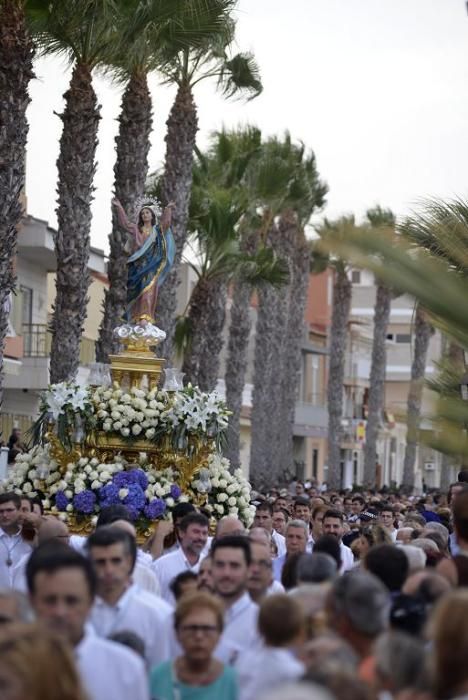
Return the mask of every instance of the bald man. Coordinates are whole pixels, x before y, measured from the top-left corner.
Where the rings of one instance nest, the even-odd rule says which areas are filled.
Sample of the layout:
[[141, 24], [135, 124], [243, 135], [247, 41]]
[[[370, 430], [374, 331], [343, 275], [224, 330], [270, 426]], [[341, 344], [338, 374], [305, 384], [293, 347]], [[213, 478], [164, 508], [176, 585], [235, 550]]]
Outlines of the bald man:
[[[41, 544], [48, 541], [54, 541], [61, 542], [68, 546], [70, 537], [68, 527], [63, 520], [51, 515], [41, 517], [37, 533], [37, 543]], [[31, 554], [24, 555], [13, 568], [12, 577], [12, 588], [23, 593], [27, 593], [26, 577], [25, 573], [27, 563]]]
[[56, 540], [65, 544], [69, 544], [70, 535], [68, 527], [65, 522], [54, 516], [46, 516], [41, 519], [38, 530], [38, 544], [42, 544], [44, 542], [52, 540]]
[[218, 522], [216, 530], [216, 539], [219, 539], [223, 537], [234, 535], [242, 535], [246, 534], [244, 524], [235, 516], [225, 516]]

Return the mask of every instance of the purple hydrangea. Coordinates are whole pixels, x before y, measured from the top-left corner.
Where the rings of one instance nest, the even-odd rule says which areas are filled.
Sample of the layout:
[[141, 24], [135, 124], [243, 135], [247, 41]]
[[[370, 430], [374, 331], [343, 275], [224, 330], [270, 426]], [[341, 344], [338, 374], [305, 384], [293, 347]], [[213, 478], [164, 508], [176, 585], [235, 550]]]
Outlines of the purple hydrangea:
[[61, 511], [65, 511], [70, 502], [68, 498], [65, 495], [64, 491], [57, 491], [56, 495], [55, 496], [55, 504], [57, 508]]
[[128, 495], [123, 499], [123, 503], [128, 509], [132, 519], [137, 519], [141, 513], [146, 504], [146, 497], [142, 488], [137, 484], [130, 484], [128, 487]]
[[119, 488], [127, 488], [131, 485], [138, 485], [144, 491], [148, 485], [148, 479], [146, 473], [141, 469], [132, 469], [125, 471], [119, 472], [115, 474], [112, 481]]
[[96, 501], [96, 495], [93, 491], [88, 489], [81, 492], [75, 495], [73, 499], [73, 505], [76, 510], [80, 512], [85, 514], [89, 514], [94, 512], [94, 508]]
[[114, 483], [109, 483], [99, 489], [99, 499], [101, 507], [106, 507], [111, 505], [120, 504], [119, 489]]
[[170, 493], [171, 497], [175, 500], [178, 500], [180, 497], [182, 492], [180, 487], [176, 484], [173, 484], [170, 489]]
[[163, 515], [166, 509], [166, 504], [163, 499], [155, 498], [148, 503], [144, 509], [144, 514], [148, 519], [153, 520], [157, 519]]

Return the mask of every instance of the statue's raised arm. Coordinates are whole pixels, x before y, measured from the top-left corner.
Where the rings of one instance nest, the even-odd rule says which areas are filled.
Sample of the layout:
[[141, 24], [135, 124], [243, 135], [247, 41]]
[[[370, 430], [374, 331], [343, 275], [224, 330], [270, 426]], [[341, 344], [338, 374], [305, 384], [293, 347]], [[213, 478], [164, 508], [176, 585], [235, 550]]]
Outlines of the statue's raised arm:
[[170, 227], [173, 207], [172, 203], [167, 206], [159, 222], [160, 209], [156, 202], [149, 200], [137, 208], [138, 212], [137, 222], [132, 224], [118, 199], [114, 199], [112, 203], [116, 210], [119, 223], [126, 231], [132, 235], [134, 242], [134, 251], [128, 259], [126, 322], [138, 325], [144, 325], [155, 322], [155, 312], [159, 287], [164, 281], [174, 262], [176, 249], [173, 235]]

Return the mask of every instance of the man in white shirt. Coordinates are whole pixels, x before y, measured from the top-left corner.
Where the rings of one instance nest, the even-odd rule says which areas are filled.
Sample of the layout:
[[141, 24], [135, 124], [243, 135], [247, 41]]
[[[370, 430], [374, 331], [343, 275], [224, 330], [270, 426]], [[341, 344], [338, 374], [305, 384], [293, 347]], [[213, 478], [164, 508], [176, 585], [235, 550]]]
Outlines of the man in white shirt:
[[251, 599], [247, 590], [251, 553], [249, 540], [243, 536], [228, 536], [214, 542], [212, 546], [212, 572], [216, 595], [221, 599], [225, 609], [223, 633], [214, 653], [215, 657], [224, 663], [234, 665], [242, 653], [248, 652], [259, 644], [259, 638], [257, 629], [258, 607]]
[[78, 670], [89, 700], [102, 700], [107, 697], [116, 700], [149, 700], [148, 684], [144, 663], [135, 653], [120, 645], [97, 637], [85, 624], [91, 609], [96, 588], [96, 577], [91, 563], [85, 558], [67, 545], [55, 542], [46, 542], [33, 552], [28, 563], [26, 573], [31, 602], [38, 619], [65, 638], [74, 648]]
[[90, 615], [90, 620], [98, 636], [105, 637], [123, 630], [134, 632], [143, 639], [145, 646], [145, 657], [150, 668], [167, 660], [169, 656], [167, 633], [169, 621], [169, 609], [158, 597], [140, 590], [132, 581], [132, 573], [136, 559], [136, 541], [126, 532], [111, 525], [98, 528], [88, 539], [86, 547], [97, 576], [97, 596]]
[[384, 504], [380, 512], [380, 522], [388, 531], [391, 537], [393, 542], [397, 542], [396, 541], [398, 530], [394, 525], [395, 519], [395, 515], [393, 509], [391, 505], [387, 503], [388, 504]]
[[278, 557], [273, 560], [273, 576], [276, 581], [281, 581], [282, 571], [287, 558], [292, 555], [306, 552], [307, 540], [309, 532], [309, 529], [307, 525], [303, 520], [293, 519], [288, 522], [286, 530], [286, 552], [282, 557]]
[[250, 540], [251, 556], [247, 589], [251, 598], [255, 603], [260, 604], [264, 598], [274, 592], [284, 592], [282, 585], [278, 582], [273, 580], [271, 552], [269, 547], [260, 541]]
[[[156, 576], [149, 566], [152, 562], [151, 557], [137, 548], [137, 556], [135, 566], [132, 575], [132, 580], [140, 589], [158, 596], [160, 596], [160, 590], [159, 583]], [[113, 522], [111, 527], [117, 527], [127, 532], [134, 540], [136, 545], [137, 539], [137, 535], [135, 527], [132, 523], [126, 520], [121, 519]], [[149, 557], [150, 562], [149, 564], [146, 557]]]
[[255, 513], [253, 526], [263, 528], [269, 532], [273, 541], [275, 542], [277, 549], [277, 556], [283, 556], [286, 552], [286, 546], [285, 537], [273, 529], [273, 505], [266, 501], [262, 501], [256, 508], [256, 513]]
[[202, 513], [192, 512], [183, 518], [179, 526], [179, 548], [161, 557], [153, 562], [152, 568], [158, 579], [163, 599], [173, 605], [175, 604], [174, 596], [170, 588], [171, 581], [180, 573], [185, 570], [190, 570], [198, 574], [199, 567], [208, 538], [209, 521]]
[[14, 584], [14, 568], [24, 556], [30, 554], [32, 550], [32, 546], [22, 538], [22, 534], [21, 521], [22, 517], [21, 508], [21, 500], [20, 496], [11, 492], [0, 494], [0, 589], [5, 588], [12, 588]]
[[342, 537], [344, 532], [343, 523], [343, 513], [340, 511], [332, 509], [328, 509], [324, 514], [322, 526], [323, 530], [323, 534], [336, 536], [340, 544], [341, 556], [342, 564], [340, 570], [341, 574], [354, 568], [354, 557], [350, 548], [343, 544]]

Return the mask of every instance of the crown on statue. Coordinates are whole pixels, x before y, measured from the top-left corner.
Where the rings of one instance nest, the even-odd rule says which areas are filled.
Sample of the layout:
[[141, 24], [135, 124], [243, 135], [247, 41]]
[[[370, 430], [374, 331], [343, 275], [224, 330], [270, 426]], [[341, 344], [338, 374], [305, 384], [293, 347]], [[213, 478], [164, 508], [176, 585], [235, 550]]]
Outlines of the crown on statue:
[[159, 219], [162, 213], [162, 206], [160, 202], [155, 198], [145, 196], [141, 197], [138, 197], [135, 202], [135, 211], [137, 216], [143, 208], [151, 209], [154, 213], [157, 219]]

